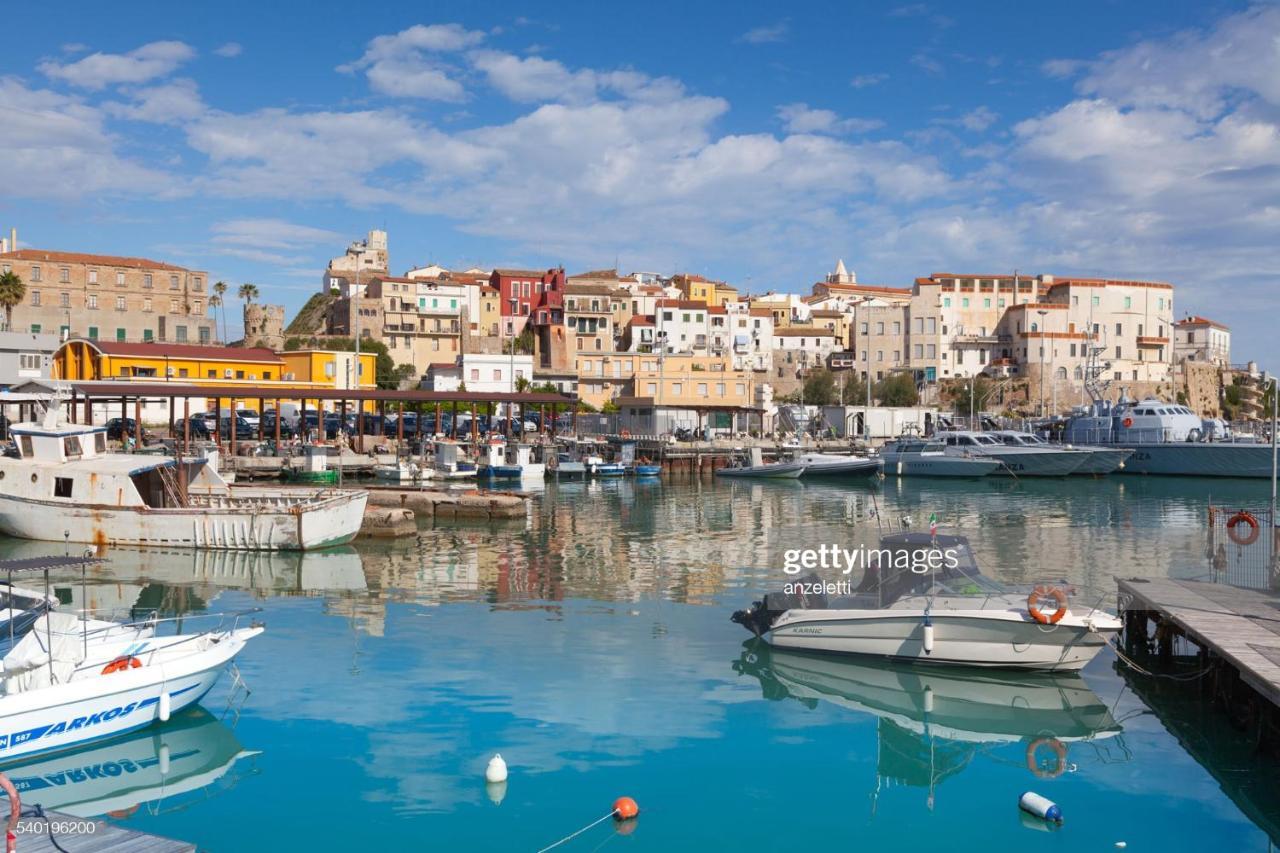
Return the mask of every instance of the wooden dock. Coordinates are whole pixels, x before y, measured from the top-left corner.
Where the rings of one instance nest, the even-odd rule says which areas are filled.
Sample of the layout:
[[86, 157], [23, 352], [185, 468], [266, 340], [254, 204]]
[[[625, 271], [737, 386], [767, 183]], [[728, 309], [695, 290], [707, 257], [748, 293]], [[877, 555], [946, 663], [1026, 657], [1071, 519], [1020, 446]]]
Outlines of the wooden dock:
[[[1167, 664], [1174, 663], [1178, 641], [1183, 638], [1195, 647], [1194, 662], [1204, 673], [1199, 688], [1221, 703], [1237, 727], [1251, 729], [1260, 745], [1280, 751], [1280, 596], [1216, 583], [1168, 579], [1132, 579], [1117, 581], [1123, 613], [1126, 650], [1129, 654]], [[1154, 635], [1148, 630], [1154, 622]]]
[[60, 849], [73, 853], [195, 853], [195, 845], [141, 832], [96, 819], [83, 819], [55, 812], [45, 812], [44, 818], [24, 817], [19, 822], [17, 836], [19, 850], [23, 853], [55, 853]]

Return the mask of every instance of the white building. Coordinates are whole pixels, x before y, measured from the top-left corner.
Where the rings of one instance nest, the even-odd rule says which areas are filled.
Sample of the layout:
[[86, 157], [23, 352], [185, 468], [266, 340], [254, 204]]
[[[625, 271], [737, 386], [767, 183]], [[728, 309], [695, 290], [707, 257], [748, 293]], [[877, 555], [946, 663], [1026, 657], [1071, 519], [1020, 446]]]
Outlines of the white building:
[[483, 392], [514, 393], [517, 389], [518, 380], [523, 379], [533, 383], [533, 355], [524, 355], [467, 353], [460, 356], [453, 364], [441, 363], [430, 365], [422, 384], [423, 390], [440, 391], [459, 391], [464, 385], [467, 392]]
[[781, 371], [797, 372], [825, 366], [830, 355], [843, 348], [835, 332], [829, 329], [810, 327], [784, 327], [773, 330], [775, 349], [773, 356], [773, 365]]
[[1198, 316], [1191, 316], [1174, 323], [1174, 363], [1185, 361], [1210, 362], [1223, 366], [1230, 366], [1230, 356], [1231, 334], [1229, 328], [1217, 322]]

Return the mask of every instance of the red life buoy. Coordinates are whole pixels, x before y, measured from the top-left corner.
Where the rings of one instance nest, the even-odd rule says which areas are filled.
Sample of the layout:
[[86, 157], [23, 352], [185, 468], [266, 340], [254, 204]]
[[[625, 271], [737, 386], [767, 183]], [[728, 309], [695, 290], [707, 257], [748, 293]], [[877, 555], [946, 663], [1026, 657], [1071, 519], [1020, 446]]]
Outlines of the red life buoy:
[[[1248, 545], [1256, 541], [1259, 535], [1259, 524], [1256, 518], [1250, 513], [1244, 510], [1240, 510], [1227, 521], [1226, 527], [1229, 538], [1238, 545]], [[1248, 533], [1241, 535], [1237, 534], [1235, 528], [1241, 524], [1246, 524], [1249, 529]]]
[[1133, 424], [1133, 419], [1129, 417], [1123, 418], [1122, 425], [1126, 428], [1130, 428]]
[[131, 668], [140, 668], [143, 664], [138, 658], [131, 656], [123, 656], [115, 659], [108, 663], [103, 669], [101, 674], [109, 674], [120, 671], [124, 671]]
[[[1068, 607], [1068, 598], [1066, 593], [1059, 588], [1042, 585], [1036, 587], [1028, 597], [1027, 606], [1030, 615], [1037, 623], [1052, 625], [1056, 624], [1066, 615]], [[1040, 605], [1043, 598], [1051, 598], [1057, 603], [1056, 611], [1049, 615], [1045, 615], [1041, 609]]]
[[[1054, 737], [1043, 737], [1033, 741], [1028, 745], [1026, 753], [1026, 763], [1028, 770], [1038, 778], [1045, 779], [1051, 779], [1060, 776], [1066, 768], [1067, 746]], [[1048, 747], [1054, 754], [1054, 762], [1052, 766], [1042, 767], [1038, 760], [1038, 754], [1041, 747]]]

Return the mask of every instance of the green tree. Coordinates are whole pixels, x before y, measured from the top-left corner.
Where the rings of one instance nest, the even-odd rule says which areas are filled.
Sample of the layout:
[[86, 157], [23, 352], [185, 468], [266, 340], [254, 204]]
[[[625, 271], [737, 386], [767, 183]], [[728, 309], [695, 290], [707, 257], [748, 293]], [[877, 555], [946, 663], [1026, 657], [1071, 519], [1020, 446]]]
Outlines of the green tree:
[[517, 393], [525, 393], [530, 389], [531, 383], [529, 379], [522, 375], [516, 378], [515, 386]]
[[256, 285], [250, 283], [246, 283], [241, 285], [238, 291], [238, 296], [247, 303], [252, 303], [254, 299], [259, 296], [259, 290]]
[[836, 402], [838, 395], [835, 379], [831, 371], [824, 368], [809, 371], [803, 383], [803, 397], [805, 404], [821, 406], [830, 405]]
[[991, 392], [992, 384], [987, 377], [976, 377], [973, 382], [971, 395], [970, 383], [966, 381], [961, 381], [956, 384], [953, 390], [953, 398], [954, 409], [957, 414], [967, 417], [971, 409], [975, 415], [982, 411], [983, 406]]
[[874, 387], [874, 396], [880, 400], [880, 404], [886, 406], [914, 406], [918, 401], [918, 394], [914, 380], [910, 374], [903, 372], [892, 373]]
[[7, 330], [12, 330], [12, 312], [14, 307], [22, 303], [26, 295], [26, 288], [24, 282], [16, 273], [11, 271], [0, 274], [0, 305], [4, 310]]
[[866, 400], [866, 382], [852, 371], [845, 371], [837, 383], [836, 393], [840, 405], [857, 405], [864, 404]]
[[[223, 281], [219, 281], [214, 284], [213, 288], [217, 302], [217, 306], [221, 308], [222, 330], [221, 340], [225, 343], [226, 339], [225, 296], [229, 286]], [[209, 304], [213, 304], [212, 298]]]

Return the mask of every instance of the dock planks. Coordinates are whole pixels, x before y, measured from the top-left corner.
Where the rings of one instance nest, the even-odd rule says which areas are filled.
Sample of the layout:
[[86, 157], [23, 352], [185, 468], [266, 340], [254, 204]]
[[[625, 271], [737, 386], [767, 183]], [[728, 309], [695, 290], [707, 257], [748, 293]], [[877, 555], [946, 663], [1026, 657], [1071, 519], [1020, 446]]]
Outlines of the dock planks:
[[[195, 853], [195, 845], [148, 834], [96, 819], [82, 819], [55, 812], [45, 812], [45, 818], [22, 818], [19, 825], [18, 848], [22, 853], [57, 853], [58, 849], [50, 840], [45, 821], [51, 822], [54, 829], [53, 838], [67, 853]], [[79, 831], [58, 831], [64, 828], [79, 828]], [[94, 827], [92, 832], [83, 831], [90, 824]]]
[[1241, 679], [1274, 706], [1280, 707], [1280, 598], [1263, 593], [1214, 583], [1168, 579], [1132, 579], [1117, 581], [1122, 598], [1131, 596], [1125, 609], [1156, 612], [1171, 621], [1196, 643], [1235, 667]]

